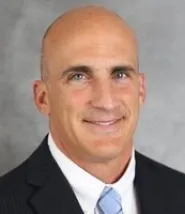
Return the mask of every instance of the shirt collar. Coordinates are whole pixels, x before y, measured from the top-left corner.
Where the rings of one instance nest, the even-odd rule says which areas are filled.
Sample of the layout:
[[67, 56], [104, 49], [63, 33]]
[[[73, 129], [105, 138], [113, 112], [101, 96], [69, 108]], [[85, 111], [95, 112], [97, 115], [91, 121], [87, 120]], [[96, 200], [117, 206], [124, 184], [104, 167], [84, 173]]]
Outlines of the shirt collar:
[[104, 183], [86, 171], [81, 168], [76, 164], [72, 161], [59, 150], [53, 140], [51, 134], [49, 134], [48, 139], [48, 143], [49, 149], [53, 157], [62, 171], [72, 188], [83, 210], [93, 213], [94, 209], [99, 198], [105, 186], [110, 186], [114, 188], [120, 194], [121, 198], [124, 197], [127, 190], [133, 183], [135, 175], [135, 156], [134, 147], [133, 149], [131, 159], [129, 164], [124, 174], [116, 183], [108, 185]]

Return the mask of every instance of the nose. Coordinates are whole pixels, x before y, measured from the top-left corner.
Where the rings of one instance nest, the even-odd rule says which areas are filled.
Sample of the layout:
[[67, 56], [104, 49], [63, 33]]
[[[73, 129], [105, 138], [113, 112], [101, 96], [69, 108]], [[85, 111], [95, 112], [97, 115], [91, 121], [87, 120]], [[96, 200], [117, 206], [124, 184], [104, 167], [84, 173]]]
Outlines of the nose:
[[112, 81], [106, 80], [102, 81], [96, 81], [95, 85], [94, 83], [92, 90], [93, 92], [92, 101], [91, 99], [92, 105], [93, 107], [102, 109], [107, 110], [111, 110], [118, 106], [118, 100], [116, 98], [116, 91], [111, 82]]

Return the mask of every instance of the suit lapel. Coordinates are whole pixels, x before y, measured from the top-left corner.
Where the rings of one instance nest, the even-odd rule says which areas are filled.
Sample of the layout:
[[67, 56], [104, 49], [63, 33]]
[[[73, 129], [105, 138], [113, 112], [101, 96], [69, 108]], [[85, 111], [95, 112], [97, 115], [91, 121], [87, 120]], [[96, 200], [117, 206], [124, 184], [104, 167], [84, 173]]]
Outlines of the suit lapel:
[[[54, 179], [47, 182], [44, 187], [40, 188], [35, 195], [31, 198], [30, 203], [32, 207], [36, 210], [38, 214], [53, 214], [51, 213], [58, 214], [81, 214], [83, 213], [74, 194], [68, 185], [69, 184], [64, 185], [60, 183], [62, 182], [56, 179]], [[52, 183], [55, 182], [57, 183]]]
[[[68, 182], [65, 178], [55, 161], [52, 157], [49, 150], [47, 143], [47, 135], [41, 145], [33, 154], [28, 160], [27, 177], [27, 181], [30, 186], [35, 188], [34, 189], [32, 196], [28, 202], [33, 209], [39, 214], [52, 214], [50, 213], [59, 214], [84, 214]], [[170, 214], [166, 198], [165, 191], [163, 191], [163, 182], [158, 175], [157, 171], [154, 164], [147, 158], [137, 152], [136, 153], [136, 170], [135, 185], [138, 199], [139, 203], [139, 209], [141, 214], [162, 214], [166, 213]]]
[[136, 153], [136, 172], [135, 183], [138, 201], [139, 201], [139, 205], [140, 213], [145, 214], [149, 214], [147, 213], [154, 214], [162, 214], [166, 213], [170, 214], [171, 212], [168, 210], [167, 197], [165, 194], [165, 191], [163, 191], [163, 187], [164, 181], [161, 180], [161, 175], [158, 175], [158, 170], [155, 169], [155, 165], [147, 158], [137, 152]]
[[35, 191], [29, 201], [30, 206], [39, 214], [52, 214], [50, 213], [59, 214], [83, 214], [83, 213], [77, 200], [69, 184], [62, 173], [57, 164], [56, 164], [49, 151], [47, 143], [47, 136], [41, 145], [35, 153], [30, 157], [28, 161], [27, 182], [31, 185], [35, 187]]

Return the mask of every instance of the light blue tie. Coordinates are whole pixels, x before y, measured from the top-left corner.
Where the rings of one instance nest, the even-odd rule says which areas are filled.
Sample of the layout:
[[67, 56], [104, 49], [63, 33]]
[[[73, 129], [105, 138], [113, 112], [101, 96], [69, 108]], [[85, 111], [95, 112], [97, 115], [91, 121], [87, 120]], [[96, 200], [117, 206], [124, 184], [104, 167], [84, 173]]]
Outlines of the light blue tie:
[[121, 203], [121, 199], [119, 195], [113, 188], [109, 187], [105, 187], [98, 201], [97, 205], [98, 211], [99, 209], [100, 214], [123, 214]]

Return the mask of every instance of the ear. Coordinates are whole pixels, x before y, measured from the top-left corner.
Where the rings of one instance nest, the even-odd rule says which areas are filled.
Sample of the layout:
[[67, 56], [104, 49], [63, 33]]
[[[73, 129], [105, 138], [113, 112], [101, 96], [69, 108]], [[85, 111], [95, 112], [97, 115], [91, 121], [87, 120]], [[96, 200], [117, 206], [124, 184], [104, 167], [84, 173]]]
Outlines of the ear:
[[145, 75], [143, 73], [139, 73], [139, 98], [140, 106], [142, 106], [145, 101], [146, 97], [146, 82]]
[[50, 110], [49, 103], [48, 92], [47, 87], [45, 82], [41, 80], [36, 80], [33, 84], [33, 91], [34, 101], [37, 107], [40, 112], [46, 115], [49, 115]]

